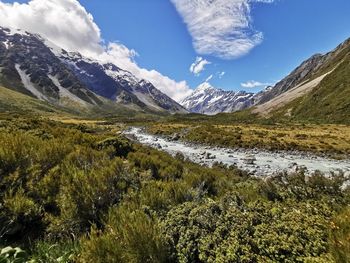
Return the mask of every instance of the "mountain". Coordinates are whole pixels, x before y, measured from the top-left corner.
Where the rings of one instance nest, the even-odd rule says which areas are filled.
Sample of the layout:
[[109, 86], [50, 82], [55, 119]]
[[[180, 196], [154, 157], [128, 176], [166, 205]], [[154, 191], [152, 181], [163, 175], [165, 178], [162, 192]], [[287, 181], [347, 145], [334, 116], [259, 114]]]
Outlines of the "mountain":
[[0, 28], [0, 85], [5, 87], [55, 105], [84, 110], [94, 108], [117, 105], [122, 105], [134, 110], [158, 112], [183, 113], [187, 112], [182, 106], [160, 91], [151, 83], [143, 79], [139, 79], [132, 74], [110, 63], [105, 64], [85, 57], [78, 53], [70, 53], [56, 46], [40, 36], [19, 30]]
[[131, 73], [111, 63], [107, 63], [87, 58], [78, 53], [67, 52], [38, 35], [19, 30], [0, 28], [0, 86], [23, 94], [47, 103], [60, 109], [67, 109], [74, 112], [107, 112], [111, 114], [117, 111], [161, 112], [180, 113], [194, 112], [212, 115], [223, 112], [232, 112], [250, 108], [252, 113], [265, 117], [277, 116], [281, 118], [312, 119], [323, 121], [341, 121], [350, 117], [349, 105], [350, 89], [349, 85], [350, 39], [346, 40], [331, 52], [324, 54], [317, 54], [306, 60], [282, 80], [275, 85], [255, 94], [242, 91], [226, 91], [212, 87], [208, 82], [203, 83], [189, 96], [181, 101], [181, 105], [160, 91], [151, 83], [146, 80], [138, 78]]
[[70, 53], [63, 51], [57, 54], [57, 56], [68, 65], [73, 72], [77, 75], [81, 82], [88, 86], [90, 90], [99, 95], [122, 104], [134, 104], [140, 107], [147, 107], [155, 111], [165, 111], [183, 113], [187, 112], [182, 106], [160, 91], [151, 83], [143, 79], [139, 79], [129, 72], [122, 69], [111, 63], [102, 63], [89, 59], [85, 58], [78, 53]]
[[263, 116], [272, 116], [302, 120], [315, 120], [330, 122], [339, 122], [350, 121], [350, 38], [349, 38], [332, 51], [322, 55], [318, 54], [305, 61], [290, 74], [285, 78], [274, 86], [271, 90], [256, 95], [256, 106], [253, 110], [253, 113], [257, 113]]
[[316, 54], [303, 62], [287, 76], [275, 85], [255, 94], [243, 92], [225, 91], [213, 88], [209, 83], [202, 84], [188, 97], [180, 103], [191, 112], [202, 113], [211, 115], [222, 112], [233, 112], [249, 108], [251, 112], [263, 117], [274, 117], [284, 119], [289, 118], [299, 120], [318, 120], [322, 122], [350, 122], [350, 38], [331, 51], [325, 54]]
[[179, 103], [191, 112], [200, 113], [210, 115], [212, 115], [223, 112], [232, 112], [241, 110], [249, 107], [253, 105], [254, 101], [253, 99], [254, 95], [253, 93], [248, 93], [244, 91], [226, 91], [212, 87], [208, 82], [205, 82], [200, 85], [197, 88], [193, 93]]

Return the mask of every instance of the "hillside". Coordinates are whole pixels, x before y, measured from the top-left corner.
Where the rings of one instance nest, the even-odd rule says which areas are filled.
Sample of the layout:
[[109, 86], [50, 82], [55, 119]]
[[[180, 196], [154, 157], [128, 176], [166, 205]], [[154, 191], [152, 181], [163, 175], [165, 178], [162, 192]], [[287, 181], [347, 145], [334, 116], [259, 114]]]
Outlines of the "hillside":
[[103, 104], [98, 107], [91, 106], [87, 108], [82, 107], [78, 104], [70, 104], [70, 107], [52, 104], [45, 101], [42, 101], [25, 94], [6, 88], [0, 86], [0, 114], [5, 116], [10, 115], [36, 116], [53, 119], [72, 119], [97, 119], [101, 120], [110, 119], [118, 119], [118, 121], [143, 120], [153, 119], [168, 115], [155, 112], [146, 112], [134, 109], [105, 100]]
[[269, 91], [260, 95], [259, 104], [251, 111], [264, 117], [282, 120], [287, 119], [298, 121], [327, 122], [328, 123], [350, 123], [350, 38], [337, 47], [336, 49], [324, 55], [316, 55], [304, 62], [294, 71]]
[[63, 114], [67, 115], [71, 114], [67, 111], [64, 111], [62, 108], [60, 109], [51, 105], [50, 104], [36, 99], [29, 96], [0, 86], [0, 113], [23, 113], [21, 114], [31, 113], [38, 114], [42, 116], [54, 114]]
[[303, 62], [294, 70], [287, 76], [279, 82], [271, 89], [267, 91], [262, 92], [261, 94], [257, 94], [256, 104], [262, 104], [282, 94], [283, 93], [300, 85], [311, 81], [325, 74], [329, 73], [336, 68], [339, 64], [350, 52], [350, 38], [345, 41], [339, 45], [333, 50], [325, 54], [316, 54], [312, 56], [308, 59]]
[[350, 39], [347, 39], [332, 51], [325, 54], [315, 54], [303, 62], [288, 75], [272, 87], [269, 87], [255, 94], [242, 91], [237, 92], [233, 91], [226, 91], [214, 88], [210, 84], [206, 82], [202, 84], [189, 96], [180, 103], [191, 112], [212, 115], [220, 113], [230, 113], [245, 110], [264, 118], [272, 118], [280, 121], [284, 119], [307, 120], [326, 122], [350, 122], [349, 107], [349, 71]]
[[281, 110], [274, 115], [282, 115], [286, 112], [289, 112], [291, 118], [297, 120], [303, 120], [325, 122], [350, 123], [350, 56], [348, 55], [344, 61], [330, 74], [325, 77], [310, 93], [288, 104]]

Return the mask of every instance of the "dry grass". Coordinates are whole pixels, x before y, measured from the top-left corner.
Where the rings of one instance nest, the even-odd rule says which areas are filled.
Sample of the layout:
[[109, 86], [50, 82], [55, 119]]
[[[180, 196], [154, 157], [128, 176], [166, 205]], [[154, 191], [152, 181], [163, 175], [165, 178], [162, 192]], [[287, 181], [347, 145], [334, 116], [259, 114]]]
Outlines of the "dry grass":
[[106, 121], [100, 120], [87, 119], [62, 116], [56, 115], [58, 116], [53, 116], [48, 119], [65, 124], [80, 125], [84, 126], [88, 129], [94, 130], [95, 132], [106, 133], [106, 132], [111, 135], [119, 134], [121, 131], [125, 129], [125, 124], [121, 123], [111, 123]]
[[58, 121], [62, 123], [69, 124], [74, 124], [95, 125], [102, 124], [103, 122], [104, 121], [93, 120], [81, 119], [68, 117], [62, 116], [52, 116], [50, 119], [54, 121]]

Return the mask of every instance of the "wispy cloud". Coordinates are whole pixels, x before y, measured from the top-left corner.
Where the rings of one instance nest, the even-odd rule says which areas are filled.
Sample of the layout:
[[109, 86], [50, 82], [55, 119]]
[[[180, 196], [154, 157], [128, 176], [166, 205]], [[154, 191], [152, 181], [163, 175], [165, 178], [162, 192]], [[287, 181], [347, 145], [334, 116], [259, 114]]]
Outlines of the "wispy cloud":
[[192, 63], [189, 70], [194, 74], [197, 75], [204, 70], [206, 65], [211, 64], [211, 62], [210, 62], [205, 59], [201, 57], [197, 57], [194, 63]]
[[265, 3], [272, 3], [276, 1], [274, 0], [255, 0], [252, 2]]
[[206, 78], [205, 82], [209, 82], [213, 77], [212, 73], [208, 78], [207, 76], [207, 80]]
[[218, 75], [220, 79], [227, 73], [223, 71], [222, 72], [218, 72]]
[[241, 86], [244, 88], [253, 88], [267, 86], [272, 85], [272, 83], [263, 83], [258, 81], [250, 80], [252, 81], [248, 81], [244, 83], [241, 83]]
[[263, 38], [263, 33], [253, 29], [252, 25], [252, 21], [250, 13], [251, 9], [251, 4], [255, 2], [266, 3], [272, 3], [274, 0], [171, 0], [182, 17], [193, 40], [193, 45], [197, 53], [203, 55], [213, 55], [223, 59], [233, 59], [246, 54], [254, 47], [262, 42]]
[[95, 22], [93, 16], [76, 0], [31, 0], [26, 3], [5, 3], [0, 0], [0, 26], [23, 29], [41, 35], [57, 45], [69, 51], [77, 51], [86, 56], [105, 61], [111, 62], [122, 68], [131, 72], [138, 77], [145, 79], [151, 82], [160, 90], [172, 98], [178, 101], [187, 96], [191, 91], [186, 82], [182, 81], [178, 82], [162, 74], [155, 70], [150, 70], [139, 67], [135, 61], [136, 51], [125, 46], [120, 43], [104, 43], [101, 37], [101, 30]]

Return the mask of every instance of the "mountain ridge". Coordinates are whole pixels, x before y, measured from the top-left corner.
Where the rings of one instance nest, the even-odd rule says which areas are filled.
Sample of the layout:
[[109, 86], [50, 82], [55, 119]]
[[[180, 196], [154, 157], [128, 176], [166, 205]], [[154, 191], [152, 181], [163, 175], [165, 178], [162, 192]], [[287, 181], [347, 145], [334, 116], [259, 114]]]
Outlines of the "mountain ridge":
[[[303, 117], [303, 110], [310, 113], [310, 108], [314, 108], [314, 102], [323, 101], [328, 108], [336, 109], [343, 116], [347, 112], [348, 106], [346, 101], [337, 100], [333, 89], [339, 89], [343, 95], [347, 96], [348, 84], [347, 65], [350, 55], [350, 38], [344, 41], [331, 51], [324, 54], [316, 54], [305, 60], [288, 75], [272, 87], [268, 87], [262, 91], [257, 93], [242, 91], [227, 91], [213, 87], [209, 82], [205, 82], [198, 86], [189, 96], [178, 103], [159, 90], [149, 81], [135, 77], [132, 73], [121, 68], [112, 63], [107, 63], [85, 57], [76, 52], [68, 52], [45, 39], [39, 35], [20, 30], [7, 29], [0, 27], [0, 85], [40, 100], [62, 107], [67, 107], [74, 110], [88, 111], [94, 108], [108, 108], [112, 111], [113, 105], [120, 105], [131, 110], [136, 111], [155, 113], [179, 113], [184, 114], [190, 112], [211, 115], [247, 110], [262, 117], [279, 116], [291, 117], [295, 115]], [[327, 100], [327, 96], [332, 97], [337, 101], [342, 109], [332, 106], [335, 102]], [[332, 84], [332, 78], [337, 79]], [[327, 116], [333, 115], [328, 111]], [[305, 106], [306, 100], [309, 105]], [[337, 82], [337, 86], [332, 85]]]
[[336, 60], [337, 61], [339, 56], [342, 57], [342, 52], [350, 47], [350, 38], [348, 38], [331, 51], [324, 54], [320, 54], [320, 53], [312, 55], [311, 57], [305, 60], [283, 79], [274, 85], [272, 89], [266, 92], [261, 93], [258, 97], [256, 104], [262, 104], [293, 88], [302, 83], [307, 81], [311, 81], [318, 77], [325, 74], [335, 68], [337, 63], [333, 62]]
[[243, 91], [226, 91], [221, 89], [215, 88], [208, 82], [204, 82], [195, 89], [190, 95], [180, 102], [180, 104], [190, 111], [196, 113], [200, 113], [210, 115], [214, 115], [218, 113], [227, 112], [231, 112], [245, 109], [252, 105], [253, 99], [254, 94]]
[[182, 106], [160, 91], [150, 82], [140, 79], [111, 63], [103, 63], [99, 61], [87, 58], [76, 52], [68, 52], [36, 34], [32, 34], [26, 31], [9, 29], [0, 27], [0, 84], [6, 87], [41, 100], [54, 104], [72, 107], [78, 103], [83, 107], [98, 107], [106, 103], [106, 100], [141, 111], [179, 113], [187, 112]]

